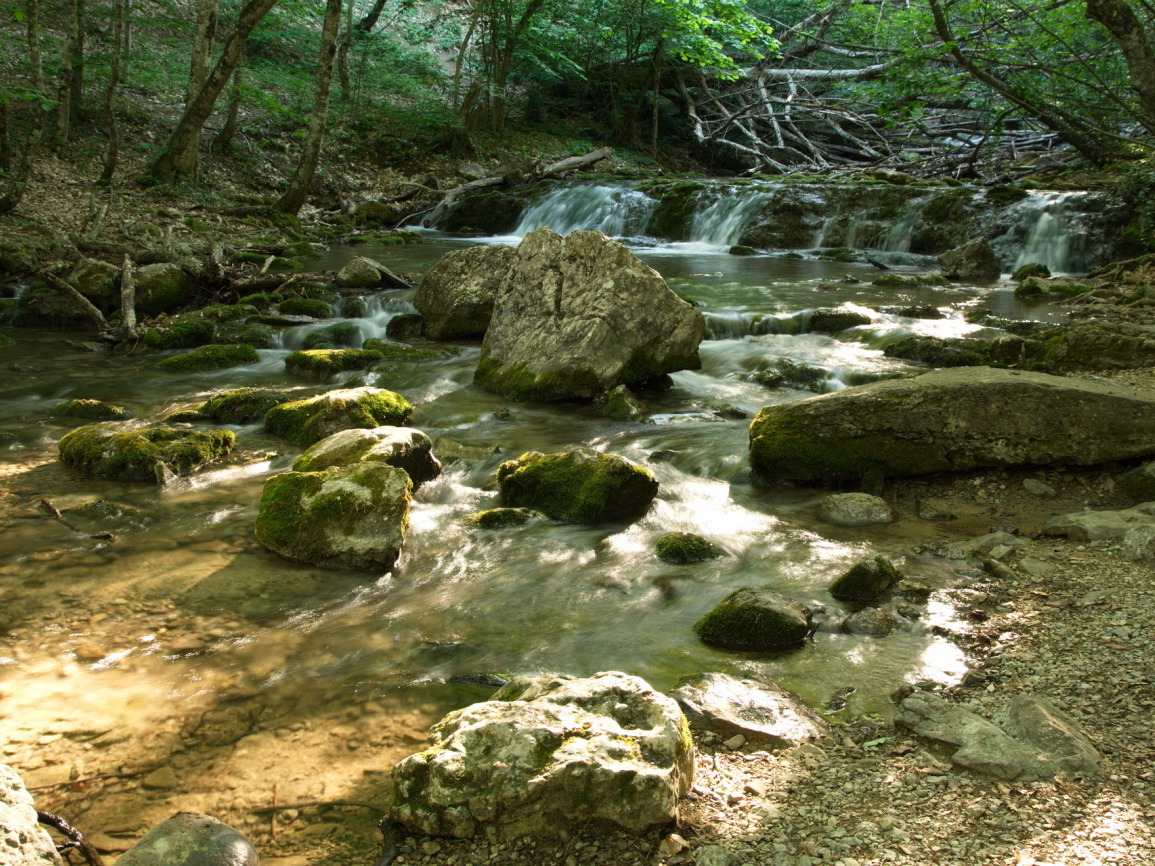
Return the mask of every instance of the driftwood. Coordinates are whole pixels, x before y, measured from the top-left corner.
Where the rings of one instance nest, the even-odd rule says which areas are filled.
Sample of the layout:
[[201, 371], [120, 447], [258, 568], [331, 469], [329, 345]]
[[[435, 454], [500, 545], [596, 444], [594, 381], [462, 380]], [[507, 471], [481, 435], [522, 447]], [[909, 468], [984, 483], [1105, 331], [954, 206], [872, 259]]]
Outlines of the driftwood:
[[605, 147], [581, 156], [570, 157], [551, 164], [541, 165], [535, 164], [527, 168], [517, 168], [501, 175], [474, 180], [447, 191], [439, 203], [431, 208], [412, 215], [405, 220], [424, 215], [422, 225], [430, 225], [436, 222], [452, 205], [456, 200], [466, 193], [479, 189], [490, 187], [508, 187], [532, 183], [545, 178], [557, 176], [576, 169], [593, 165], [613, 154], [613, 148]]
[[79, 850], [83, 855], [90, 866], [104, 866], [103, 859], [94, 847], [84, 839], [83, 834], [58, 816], [51, 813], [37, 811], [37, 822], [52, 827], [68, 838], [68, 842], [56, 844], [57, 852], [62, 854], [70, 850]]
[[41, 510], [60, 523], [69, 530], [93, 540], [103, 541], [111, 543], [115, 543], [117, 539], [115, 535], [111, 533], [102, 533], [90, 534], [81, 529], [68, 521], [60, 511], [49, 500], [41, 499], [39, 503]]
[[123, 260], [121, 272], [121, 303], [122, 319], [120, 327], [120, 336], [124, 339], [134, 339], [138, 336], [135, 303], [135, 290], [134, 265], [131, 257], [126, 254]]
[[46, 270], [41, 270], [38, 275], [43, 281], [77, 305], [96, 325], [102, 336], [110, 332], [109, 324], [100, 310], [96, 307], [73, 286], [61, 278]]

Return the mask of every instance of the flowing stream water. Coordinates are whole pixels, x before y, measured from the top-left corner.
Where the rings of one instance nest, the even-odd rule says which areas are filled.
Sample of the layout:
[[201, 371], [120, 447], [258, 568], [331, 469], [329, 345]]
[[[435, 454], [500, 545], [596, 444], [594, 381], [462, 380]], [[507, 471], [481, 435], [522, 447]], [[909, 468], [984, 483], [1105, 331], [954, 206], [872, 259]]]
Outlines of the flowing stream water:
[[[421, 730], [444, 712], [486, 694], [453, 678], [500, 672], [625, 670], [668, 690], [684, 675], [711, 670], [773, 678], [820, 708], [842, 687], [854, 686], [848, 712], [889, 714], [888, 693], [905, 680], [956, 681], [965, 667], [961, 652], [931, 629], [955, 617], [948, 595], [934, 594], [924, 617], [884, 639], [821, 629], [804, 648], [771, 655], [727, 652], [699, 643], [693, 623], [732, 590], [749, 585], [773, 588], [830, 613], [833, 622], [844, 609], [825, 590], [849, 565], [869, 551], [896, 556], [930, 531], [912, 520], [866, 529], [837, 528], [817, 519], [820, 491], [753, 486], [747, 462], [747, 420], [719, 417], [720, 406], [753, 415], [764, 405], [807, 397], [810, 392], [762, 387], [746, 375], [782, 358], [819, 368], [827, 391], [907, 367], [882, 355], [884, 342], [909, 333], [957, 336], [977, 331], [961, 314], [981, 301], [1001, 315], [1026, 316], [1007, 288], [875, 288], [872, 267], [806, 258], [725, 256], [722, 226], [741, 218], [731, 207], [688, 245], [638, 241], [637, 253], [704, 309], [711, 336], [701, 347], [702, 370], [674, 373], [674, 389], [645, 397], [652, 424], [601, 418], [588, 406], [516, 404], [470, 386], [479, 346], [461, 343], [452, 357], [414, 364], [372, 382], [404, 394], [416, 407], [411, 424], [432, 436], [496, 451], [485, 461], [447, 464], [443, 476], [417, 491], [403, 560], [391, 575], [331, 571], [284, 561], [256, 544], [252, 529], [263, 480], [288, 468], [299, 451], [254, 426], [236, 427], [239, 451], [226, 464], [165, 486], [85, 480], [60, 468], [55, 442], [84, 421], [51, 417], [55, 402], [79, 396], [107, 400], [128, 408], [140, 424], [200, 402], [216, 390], [243, 385], [289, 385], [308, 395], [324, 384], [286, 375], [282, 359], [314, 325], [294, 329], [250, 366], [210, 373], [172, 374], [156, 369], [156, 355], [82, 354], [65, 345], [59, 332], [20, 330], [7, 354], [0, 399], [7, 515], [0, 543], [0, 623], [10, 631], [0, 644], [0, 740], [16, 758], [38, 737], [68, 736], [100, 746], [111, 732], [169, 731], [158, 753], [184, 742], [198, 782], [183, 793], [212, 804], [217, 775], [229, 776], [220, 745], [288, 730], [290, 740], [347, 706], [365, 707], [381, 735], [377, 769], [420, 747]], [[528, 450], [555, 451], [580, 444], [644, 462], [661, 482], [651, 512], [633, 525], [573, 526], [541, 520], [507, 531], [486, 532], [467, 525], [468, 514], [498, 504], [491, 477], [501, 461]], [[561, 230], [592, 227], [627, 237], [643, 233], [647, 204], [629, 190], [587, 187], [529, 210], [518, 233], [546, 224]], [[334, 268], [356, 254], [377, 258], [395, 270], [420, 275], [446, 251], [474, 242], [429, 232], [422, 246], [333, 248], [315, 267]], [[64, 510], [95, 497], [140, 510], [120, 520], [115, 544], [85, 538], [36, 509], [41, 498]], [[699, 532], [727, 552], [720, 560], [686, 566], [665, 564], [654, 556], [655, 539], [671, 531]], [[371, 296], [366, 317], [354, 320], [363, 338], [382, 335], [389, 318], [410, 308], [411, 291]], [[866, 314], [871, 322], [834, 335], [809, 332], [810, 311], [839, 306]], [[938, 306], [945, 319], [910, 319], [872, 306]], [[328, 760], [314, 758], [297, 794], [313, 794]], [[934, 585], [946, 585], [932, 563], [910, 560], [908, 568]], [[226, 732], [238, 716], [246, 720], [234, 737], [203, 734], [212, 718]], [[325, 756], [332, 742], [317, 734], [314, 752]]]

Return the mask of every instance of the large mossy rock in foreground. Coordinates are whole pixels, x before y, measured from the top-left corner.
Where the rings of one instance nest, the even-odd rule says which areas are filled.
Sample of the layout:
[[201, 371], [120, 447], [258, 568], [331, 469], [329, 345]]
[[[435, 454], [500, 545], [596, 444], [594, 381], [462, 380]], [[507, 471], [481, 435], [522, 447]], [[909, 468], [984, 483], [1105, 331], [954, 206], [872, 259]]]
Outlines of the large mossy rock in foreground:
[[235, 433], [225, 430], [201, 431], [160, 426], [128, 429], [91, 425], [74, 430], [59, 441], [60, 459], [67, 466], [94, 477], [117, 480], [160, 481], [166, 469], [178, 475], [185, 475], [213, 459], [228, 453], [235, 443]]
[[496, 474], [505, 506], [531, 508], [556, 519], [576, 523], [589, 523], [635, 519], [643, 515], [658, 492], [658, 482], [647, 469], [623, 457], [582, 448], [548, 455], [537, 452], [528, 452], [515, 459], [502, 463]]
[[336, 390], [310, 398], [276, 405], [269, 409], [265, 416], [266, 427], [268, 431], [300, 446], [306, 447], [344, 429], [403, 425], [408, 419], [413, 407], [404, 397], [389, 390], [364, 387]]
[[287, 559], [325, 567], [387, 572], [395, 563], [408, 530], [412, 483], [403, 470], [378, 462], [363, 462], [344, 467], [334, 467], [321, 472], [289, 472], [270, 477], [265, 483], [255, 526], [257, 541]]
[[210, 816], [192, 812], [179, 812], [151, 829], [125, 854], [116, 861], [123, 866], [220, 866], [259, 866], [259, 856], [251, 840], [239, 831]]
[[516, 676], [487, 702], [475, 704], [449, 714], [431, 729], [433, 746], [400, 762], [391, 773], [396, 795], [391, 815], [413, 831], [463, 838], [494, 832], [499, 839], [567, 833], [592, 821], [608, 820], [636, 833], [675, 820], [679, 799], [689, 791], [693, 776], [693, 747], [688, 728], [675, 700], [659, 693], [641, 679], [621, 673], [605, 671], [588, 678]]
[[379, 462], [402, 469], [409, 475], [415, 487], [438, 476], [441, 471], [441, 465], [432, 452], [432, 442], [426, 434], [412, 428], [384, 426], [371, 429], [351, 429], [338, 432], [314, 444], [293, 463], [293, 470], [299, 472], [317, 472], [336, 466], [346, 466], [361, 462]]
[[427, 272], [412, 301], [421, 314], [425, 336], [437, 340], [445, 340], [482, 337], [489, 327], [498, 288], [505, 277], [515, 254], [514, 248], [504, 245], [472, 247], [447, 253]]
[[800, 645], [814, 631], [811, 610], [800, 603], [774, 591], [750, 587], [737, 590], [728, 596], [716, 607], [700, 619], [694, 626], [695, 634], [704, 642], [734, 650], [755, 651], [772, 651]]
[[813, 482], [854, 481], [871, 472], [887, 476], [909, 476], [986, 467], [1059, 464], [1088, 465], [1155, 454], [1155, 395], [1141, 390], [1101, 382], [1057, 377], [1046, 374], [975, 367], [937, 370], [909, 380], [887, 380], [787, 404], [764, 407], [750, 426], [750, 458], [754, 469], [768, 479]]
[[593, 398], [622, 384], [632, 385], [678, 370], [700, 368], [698, 348], [705, 331], [704, 317], [696, 307], [678, 297], [655, 271], [624, 246], [594, 231], [577, 231], [564, 238], [547, 229], [538, 229], [521, 242], [498, 292], [474, 381], [481, 388], [510, 398], [543, 401]]

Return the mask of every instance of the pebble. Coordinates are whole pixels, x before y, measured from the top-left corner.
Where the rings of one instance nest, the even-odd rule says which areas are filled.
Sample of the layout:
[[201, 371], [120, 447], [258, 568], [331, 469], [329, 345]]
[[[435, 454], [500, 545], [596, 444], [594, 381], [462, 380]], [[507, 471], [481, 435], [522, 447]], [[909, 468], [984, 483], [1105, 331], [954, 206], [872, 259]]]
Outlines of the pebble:
[[746, 736], [741, 734], [737, 734], [724, 741], [725, 747], [732, 750], [736, 750], [741, 748], [746, 744], [747, 740]]

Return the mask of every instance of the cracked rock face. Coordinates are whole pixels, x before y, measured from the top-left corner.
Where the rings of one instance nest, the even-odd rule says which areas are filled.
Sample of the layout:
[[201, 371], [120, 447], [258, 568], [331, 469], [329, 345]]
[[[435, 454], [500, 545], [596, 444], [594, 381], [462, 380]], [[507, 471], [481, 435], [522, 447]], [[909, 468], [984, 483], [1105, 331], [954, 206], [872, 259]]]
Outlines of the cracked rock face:
[[8, 765], [0, 764], [0, 863], [4, 866], [58, 866], [62, 863], [49, 835], [38, 823], [36, 811], [32, 798], [19, 775]]
[[693, 774], [693, 749], [685, 719], [674, 700], [658, 692], [638, 677], [605, 671], [588, 678], [561, 676], [523, 676], [512, 679], [489, 700], [452, 712], [431, 729], [431, 747], [398, 763], [391, 776], [396, 790], [392, 815], [410, 829], [434, 835], [468, 838], [492, 830], [505, 839], [526, 835], [552, 835], [592, 820], [608, 820], [635, 832], [675, 819], [679, 799], [689, 791]]

